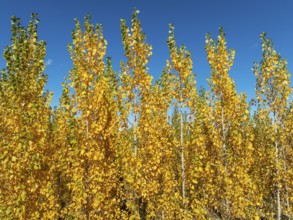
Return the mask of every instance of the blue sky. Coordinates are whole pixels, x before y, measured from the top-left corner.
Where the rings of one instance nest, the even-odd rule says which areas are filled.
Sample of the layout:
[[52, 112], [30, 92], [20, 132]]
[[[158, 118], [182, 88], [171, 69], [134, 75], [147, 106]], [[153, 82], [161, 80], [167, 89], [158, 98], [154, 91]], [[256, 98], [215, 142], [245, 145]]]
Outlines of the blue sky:
[[[16, 0], [12, 1], [0, 0], [0, 50], [3, 54], [4, 47], [10, 44], [10, 17], [14, 15], [21, 18], [21, 23], [26, 27], [32, 12], [39, 13], [39, 37], [47, 42], [47, 55], [46, 60], [48, 64], [46, 71], [49, 77], [46, 88], [54, 92], [52, 105], [57, 105], [62, 89], [61, 84], [72, 66], [67, 46], [71, 41], [71, 32], [74, 28], [74, 17], [82, 20], [87, 13], [92, 14], [92, 22], [103, 24], [105, 37], [108, 41], [107, 56], [112, 56], [114, 68], [119, 73], [119, 62], [124, 58], [119, 25], [121, 18], [125, 18], [130, 26], [132, 12], [135, 7], [140, 10], [139, 18], [142, 23], [143, 30], [146, 34], [148, 43], [153, 45], [153, 53], [149, 65], [150, 73], [157, 80], [169, 56], [168, 48], [166, 42], [168, 35], [168, 24], [172, 22], [175, 26], [175, 36], [178, 44], [183, 44], [191, 51], [194, 64], [194, 71], [197, 75], [197, 86], [207, 86], [206, 79], [210, 77], [210, 71], [205, 52], [205, 35], [208, 31], [215, 39], [218, 34], [219, 27], [223, 25], [229, 47], [236, 50], [235, 62], [230, 74], [235, 81], [239, 92], [247, 92], [249, 99], [254, 97], [255, 78], [251, 69], [255, 61], [259, 62], [261, 58], [261, 51], [259, 35], [263, 32], [267, 32], [268, 36], [273, 40], [276, 49], [288, 62], [289, 71], [293, 72], [293, 1], [289, 0], [180, 0], [58, 0], [45, 1], [41, 0]], [[1, 56], [0, 61], [0, 69], [5, 68], [5, 62]]]

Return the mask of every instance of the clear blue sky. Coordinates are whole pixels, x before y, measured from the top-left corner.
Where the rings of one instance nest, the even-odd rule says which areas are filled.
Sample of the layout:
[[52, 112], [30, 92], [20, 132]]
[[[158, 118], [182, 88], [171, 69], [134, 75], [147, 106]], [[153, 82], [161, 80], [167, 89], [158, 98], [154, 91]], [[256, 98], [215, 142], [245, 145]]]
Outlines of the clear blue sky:
[[[71, 42], [71, 32], [74, 28], [74, 18], [82, 19], [89, 12], [92, 16], [92, 22], [103, 24], [105, 37], [108, 42], [107, 55], [113, 58], [114, 69], [118, 72], [120, 60], [124, 59], [120, 31], [120, 18], [125, 18], [130, 25], [131, 13], [135, 7], [140, 10], [139, 17], [147, 37], [147, 42], [153, 45], [153, 55], [149, 63], [150, 73], [157, 80], [169, 56], [166, 40], [168, 35], [168, 24], [172, 22], [175, 26], [175, 36], [178, 44], [184, 44], [192, 53], [194, 64], [194, 71], [197, 75], [197, 86], [206, 86], [206, 79], [210, 77], [210, 69], [206, 60], [205, 45], [205, 35], [208, 31], [216, 39], [219, 27], [223, 26], [226, 34], [229, 47], [236, 49], [236, 59], [230, 75], [235, 81], [239, 92], [246, 91], [249, 98], [254, 97], [255, 78], [251, 70], [254, 61], [261, 61], [261, 50], [259, 36], [262, 32], [267, 32], [269, 37], [273, 40], [276, 49], [289, 63], [289, 71], [293, 73], [293, 0], [287, 0], [153, 0], [33, 0], [16, 0], [12, 1], [0, 0], [0, 50], [3, 54], [4, 47], [10, 44], [10, 18], [13, 14], [21, 19], [22, 25], [26, 26], [32, 12], [39, 13], [39, 38], [47, 41], [47, 55], [46, 60], [48, 64], [46, 71], [49, 77], [46, 88], [54, 92], [52, 105], [57, 105], [62, 89], [61, 85], [72, 65], [66, 45]], [[0, 69], [5, 68], [5, 63], [2, 57], [0, 63]]]

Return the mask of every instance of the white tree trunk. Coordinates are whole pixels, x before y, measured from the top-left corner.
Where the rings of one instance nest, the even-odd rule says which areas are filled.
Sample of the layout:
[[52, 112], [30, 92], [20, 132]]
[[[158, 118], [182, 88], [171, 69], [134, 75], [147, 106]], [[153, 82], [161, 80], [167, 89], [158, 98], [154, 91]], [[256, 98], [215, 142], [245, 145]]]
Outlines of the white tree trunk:
[[181, 154], [181, 162], [182, 178], [182, 194], [184, 209], [185, 211], [185, 198], [186, 200], [185, 189], [186, 180], [185, 171], [185, 165], [184, 150], [185, 152], [183, 141], [184, 143], [183, 134], [183, 118], [182, 105], [181, 103], [180, 110], [180, 138]]
[[137, 119], [138, 121], [137, 112], [137, 87], [135, 87], [134, 96], [134, 117], [133, 128], [134, 144], [134, 153], [137, 158], [138, 149], [137, 148]]
[[[85, 160], [85, 166], [84, 183], [85, 191], [87, 191], [88, 187], [88, 162], [89, 161]], [[88, 119], [88, 115], [86, 118], [86, 150], [85, 152], [87, 153], [89, 149], [87, 148], [89, 148], [88, 144], [89, 130]], [[87, 195], [86, 201], [86, 203], [87, 201], [85, 210], [86, 218], [88, 220], [90, 219], [89, 211], [88, 208], [90, 204], [89, 203], [89, 198]]]
[[[277, 220], [281, 220], [281, 212], [282, 212], [281, 208], [281, 204], [280, 187], [279, 182], [277, 182], [276, 187], [277, 205]], [[278, 142], [275, 138], [275, 153], [276, 170], [276, 174], [278, 177], [279, 173], [279, 149]], [[277, 137], [277, 127], [278, 123], [276, 121], [276, 113], [274, 112], [273, 116], [275, 129], [275, 133], [276, 139]]]
[[[288, 187], [287, 180], [286, 178], [285, 184], [286, 200], [286, 206], [287, 210], [290, 210], [289, 193]], [[285, 175], [287, 173], [286, 158], [286, 151], [287, 150], [283, 149], [283, 161], [284, 171]], [[290, 220], [290, 217], [289, 218]]]
[[[227, 175], [227, 156], [226, 139], [226, 130], [224, 116], [224, 109], [222, 106], [221, 111], [221, 115], [222, 131], [222, 140], [223, 156], [223, 160], [225, 172], [225, 175]], [[229, 208], [229, 204], [228, 204], [229, 202], [227, 198], [225, 198], [225, 204], [224, 204], [225, 206], [227, 217], [229, 216], [229, 212], [230, 212]]]

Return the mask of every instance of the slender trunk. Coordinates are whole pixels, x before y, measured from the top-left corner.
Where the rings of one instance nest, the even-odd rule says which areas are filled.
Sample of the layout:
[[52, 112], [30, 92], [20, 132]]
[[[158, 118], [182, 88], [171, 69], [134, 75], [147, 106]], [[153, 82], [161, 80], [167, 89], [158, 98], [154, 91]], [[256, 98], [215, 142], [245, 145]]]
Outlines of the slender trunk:
[[65, 192], [62, 192], [62, 182], [61, 171], [58, 171], [57, 174], [57, 187], [58, 191], [57, 195], [59, 207], [58, 211], [58, 215], [57, 219], [60, 220], [64, 219], [61, 217], [62, 215], [61, 213], [65, 206], [65, 204], [62, 200], [62, 194]]
[[134, 153], [137, 158], [137, 150], [138, 152], [137, 147], [137, 139], [136, 128], [137, 126], [136, 125], [137, 117], [135, 113], [134, 117], [134, 121], [133, 125], [134, 133], [133, 132], [134, 138]]
[[[277, 138], [277, 127], [278, 123], [276, 123], [276, 114], [274, 111], [273, 116], [274, 123], [275, 129], [275, 153], [276, 171], [276, 176], [280, 175], [279, 174], [279, 148]], [[281, 209], [280, 186], [278, 181], [276, 184], [277, 208], [277, 220], [281, 220], [281, 213], [282, 211]]]
[[136, 132], [137, 126], [137, 89], [135, 86], [134, 97], [134, 120], [133, 125], [134, 145], [134, 153], [137, 158], [137, 136]]
[[[88, 186], [88, 171], [89, 167], [87, 159], [85, 159], [85, 165], [84, 182], [85, 192], [87, 192]], [[90, 203], [89, 198], [87, 193], [86, 202], [86, 208], [85, 212], [86, 216], [86, 220], [89, 220], [90, 219], [89, 208]], [[88, 126], [89, 128], [88, 123], [88, 118], [86, 118], [86, 152], [88, 152]]]
[[[285, 185], [286, 201], [286, 206], [287, 210], [290, 210], [289, 193], [287, 181], [287, 179], [285, 179]], [[287, 150], [283, 149], [283, 164], [284, 170], [285, 176], [287, 172], [286, 159], [286, 151]]]
[[222, 106], [221, 112], [222, 128], [222, 140], [223, 156], [224, 166], [226, 173], [227, 171], [227, 156], [226, 141], [226, 135], [224, 119], [224, 110]]
[[[134, 91], [133, 111], [134, 115], [133, 127], [133, 131], [134, 149], [134, 154], [137, 161], [138, 154], [137, 139], [137, 133], [138, 121], [137, 123], [138, 118], [137, 113], [138, 109], [137, 96], [137, 86], [135, 86]], [[137, 206], [137, 212], [139, 215], [141, 220], [142, 218], [143, 220], [143, 215], [141, 212], [141, 208], [140, 208], [142, 204], [141, 201], [142, 197], [138, 198], [136, 190], [133, 189], [132, 191], [132, 195], [136, 202], [135, 202]], [[137, 174], [135, 170], [134, 176], [134, 180], [136, 183], [136, 180]]]
[[[277, 220], [281, 220], [281, 203], [280, 194], [280, 190], [279, 183], [277, 183], [277, 191], [276, 189], [277, 193]], [[277, 146], [276, 147], [277, 149]], [[278, 172], [277, 173], [278, 175]]]
[[[225, 171], [225, 175], [227, 175], [227, 157], [226, 140], [226, 129], [224, 121], [225, 121], [224, 118], [224, 109], [222, 106], [221, 111], [221, 116], [222, 132], [222, 140], [223, 156], [223, 162]], [[230, 213], [229, 206], [229, 202], [227, 198], [225, 198], [224, 204], [226, 211], [227, 218], [229, 215], [229, 211]]]
[[185, 165], [184, 150], [185, 152], [183, 141], [183, 118], [182, 105], [181, 103], [180, 110], [180, 138], [181, 154], [181, 162], [182, 178], [182, 194], [184, 210], [185, 212], [185, 205], [186, 207], [185, 200], [185, 196], [186, 198], [185, 191], [185, 184], [186, 180], [185, 173]]

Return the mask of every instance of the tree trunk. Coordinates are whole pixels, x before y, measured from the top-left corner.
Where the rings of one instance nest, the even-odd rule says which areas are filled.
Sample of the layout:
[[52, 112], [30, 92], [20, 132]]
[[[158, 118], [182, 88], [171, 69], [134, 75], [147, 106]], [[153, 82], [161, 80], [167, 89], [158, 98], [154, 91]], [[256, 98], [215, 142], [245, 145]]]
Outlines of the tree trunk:
[[[222, 140], [223, 156], [223, 162], [225, 171], [225, 175], [227, 175], [227, 156], [226, 139], [226, 130], [224, 116], [224, 109], [222, 106], [221, 111], [221, 115], [222, 131]], [[229, 209], [229, 202], [227, 198], [225, 198], [224, 207], [225, 205], [226, 213], [227, 218], [229, 215], [230, 210]]]
[[182, 194], [184, 210], [184, 212], [186, 207], [185, 200], [186, 197], [185, 192], [185, 184], [186, 180], [185, 171], [185, 164], [184, 151], [185, 151], [183, 143], [183, 118], [182, 105], [181, 103], [180, 110], [180, 138], [181, 154], [181, 162], [182, 178]]
[[134, 97], [134, 120], [133, 125], [134, 145], [134, 153], [137, 158], [137, 136], [136, 132], [137, 126], [137, 100], [136, 101], [137, 97], [137, 89], [135, 86]]
[[[279, 174], [279, 148], [277, 138], [277, 127], [278, 123], [276, 121], [276, 114], [274, 111], [273, 117], [275, 128], [275, 153], [276, 171], [276, 176], [280, 175]], [[277, 220], [281, 220], [281, 215], [282, 211], [281, 208], [280, 187], [279, 182], [277, 182], [276, 187], [277, 205]]]
[[[287, 180], [286, 178], [285, 185], [286, 201], [286, 206], [287, 210], [290, 210], [289, 193], [288, 187]], [[283, 149], [283, 161], [284, 171], [285, 175], [287, 173], [286, 158], [286, 151], [287, 150]]]
[[[87, 191], [88, 187], [88, 177], [89, 167], [87, 159], [85, 159], [85, 161], [84, 182], [85, 191]], [[90, 205], [89, 196], [87, 192], [86, 203], [85, 211], [86, 219], [87, 220], [89, 220], [90, 219], [89, 208]], [[88, 118], [86, 118], [86, 151], [85, 151], [87, 154], [88, 150], [88, 126], [89, 128], [88, 122]]]

